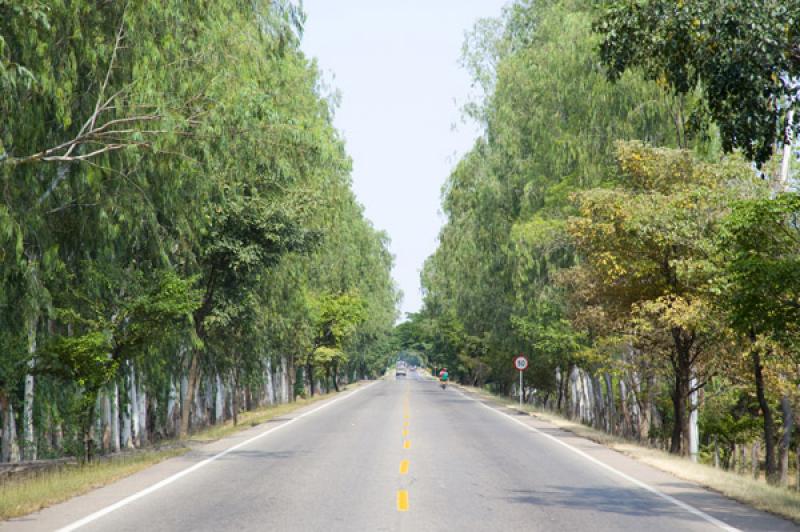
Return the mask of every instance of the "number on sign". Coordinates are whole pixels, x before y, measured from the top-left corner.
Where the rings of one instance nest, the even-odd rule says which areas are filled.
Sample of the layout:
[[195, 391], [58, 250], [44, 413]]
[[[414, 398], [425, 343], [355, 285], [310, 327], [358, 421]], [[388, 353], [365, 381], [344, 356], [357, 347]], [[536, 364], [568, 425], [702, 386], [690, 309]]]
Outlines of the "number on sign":
[[528, 366], [528, 361], [524, 356], [520, 355], [514, 359], [514, 364], [516, 369], [520, 371], [524, 371]]

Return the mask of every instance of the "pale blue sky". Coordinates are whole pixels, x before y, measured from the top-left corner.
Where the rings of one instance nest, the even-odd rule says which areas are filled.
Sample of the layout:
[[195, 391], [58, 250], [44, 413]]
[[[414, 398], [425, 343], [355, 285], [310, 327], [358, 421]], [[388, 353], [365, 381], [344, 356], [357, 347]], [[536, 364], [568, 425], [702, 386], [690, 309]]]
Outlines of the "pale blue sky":
[[435, 250], [437, 236], [443, 220], [440, 210], [441, 186], [460, 156], [471, 147], [478, 131], [475, 125], [462, 123], [460, 109], [471, 93], [469, 76], [458, 64], [465, 32], [480, 18], [499, 15], [506, 0], [305, 0], [303, 5], [308, 16], [302, 46], [307, 55], [316, 57], [328, 83], [342, 92], [341, 107], [336, 111], [335, 125], [343, 134], [354, 165], [353, 180], [355, 193], [376, 227], [387, 231], [392, 240], [391, 249], [396, 258], [394, 277], [404, 294], [402, 312], [412, 312], [420, 309], [419, 272], [425, 259]]

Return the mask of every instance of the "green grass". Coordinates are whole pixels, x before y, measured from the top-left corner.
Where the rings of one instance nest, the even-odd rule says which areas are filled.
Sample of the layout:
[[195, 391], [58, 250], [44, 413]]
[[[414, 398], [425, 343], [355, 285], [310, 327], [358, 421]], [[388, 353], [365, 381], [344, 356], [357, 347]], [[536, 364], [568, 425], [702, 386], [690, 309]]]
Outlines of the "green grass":
[[[334, 393], [315, 396], [307, 399], [299, 398], [293, 403], [261, 408], [240, 414], [238, 425], [234, 426], [230, 421], [224, 424], [207, 428], [192, 434], [186, 445], [181, 445], [165, 450], [143, 450], [86, 465], [67, 466], [28, 477], [0, 482], [0, 520], [23, 516], [111, 483], [149, 467], [163, 460], [184, 454], [190, 449], [188, 444], [214, 441], [265, 422], [334, 395]], [[351, 389], [358, 386], [356, 382], [341, 389]]]
[[180, 455], [187, 451], [189, 447], [178, 447], [161, 451], [142, 451], [110, 460], [100, 461], [86, 465], [66, 466], [57, 470], [53, 470], [19, 480], [11, 480], [0, 483], [0, 520], [22, 516], [98, 488], [149, 467], [165, 459]]
[[[581, 437], [594, 441], [677, 477], [698, 484], [755, 508], [787, 518], [800, 525], [800, 492], [767, 484], [750, 476], [715, 468], [709, 465], [694, 463], [687, 458], [676, 456], [660, 450], [647, 447], [567, 419], [552, 412], [533, 408], [524, 404], [523, 410], [534, 416]], [[500, 397], [478, 388], [464, 387], [496, 402], [518, 410], [519, 404], [508, 404], [508, 397]]]

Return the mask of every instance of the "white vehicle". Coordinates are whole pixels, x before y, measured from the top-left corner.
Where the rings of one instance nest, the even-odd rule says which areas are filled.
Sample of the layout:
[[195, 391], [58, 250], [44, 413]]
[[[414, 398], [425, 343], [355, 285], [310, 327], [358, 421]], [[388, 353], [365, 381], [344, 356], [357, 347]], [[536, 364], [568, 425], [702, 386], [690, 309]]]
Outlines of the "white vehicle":
[[406, 376], [406, 365], [404, 361], [398, 361], [396, 365], [395, 376]]

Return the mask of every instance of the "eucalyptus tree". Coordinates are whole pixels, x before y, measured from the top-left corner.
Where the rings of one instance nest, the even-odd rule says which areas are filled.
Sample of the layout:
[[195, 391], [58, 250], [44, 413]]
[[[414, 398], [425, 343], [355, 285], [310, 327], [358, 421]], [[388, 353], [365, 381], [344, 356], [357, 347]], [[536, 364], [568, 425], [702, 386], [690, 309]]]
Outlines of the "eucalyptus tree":
[[614, 141], [619, 138], [640, 138], [660, 145], [675, 142], [669, 113], [674, 104], [653, 84], [629, 73], [616, 85], [607, 81], [604, 69], [593, 60], [599, 38], [590, 31], [594, 12], [589, 2], [567, 1], [542, 3], [516, 2], [505, 10], [501, 23], [482, 22], [470, 37], [465, 59], [485, 92], [485, 99], [469, 111], [485, 125], [485, 133], [452, 173], [443, 191], [443, 208], [448, 220], [440, 235], [440, 244], [422, 276], [429, 310], [461, 331], [465, 342], [455, 350], [466, 360], [481, 360], [502, 389], [514, 382], [510, 358], [521, 351], [533, 357], [538, 390], [553, 391], [556, 366], [565, 371], [577, 361], [576, 356], [590, 338], [569, 321], [564, 290], [555, 280], [561, 271], [574, 263], [575, 251], [565, 231], [565, 219], [574, 210], [568, 196], [574, 191], [593, 187], [614, 180]]
[[[170, 1], [155, 4], [74, 2], [66, 4], [0, 3], [0, 171], [4, 193], [0, 209], [0, 278], [3, 309], [0, 336], [4, 353], [0, 367], [0, 404], [4, 418], [3, 457], [12, 454], [15, 416], [21, 402], [26, 440], [34, 439], [33, 374], [48, 386], [42, 397], [58, 397], [61, 419], [74, 398], [81, 410], [64, 423], [91, 450], [86, 432], [94, 413], [93, 398], [107, 386], [150, 387], [150, 405], [175, 403], [174, 387], [187, 372], [192, 385], [183, 390], [182, 429], [186, 432], [201, 371], [226, 370], [253, 380], [264, 364], [303, 351], [312, 322], [304, 296], [307, 290], [363, 293], [370, 306], [371, 325], [354, 331], [368, 350], [392, 324], [396, 299], [385, 240], [366, 223], [353, 198], [344, 146], [332, 126], [330, 105], [319, 93], [319, 72], [298, 49], [304, 16], [297, 5], [289, 1], [223, 2], [204, 5]], [[314, 273], [331, 269], [342, 258], [344, 274], [318, 283]], [[27, 372], [28, 388], [20, 401], [19, 384]], [[349, 227], [356, 227], [355, 236], [347, 241]], [[170, 324], [160, 331], [154, 323]]]

